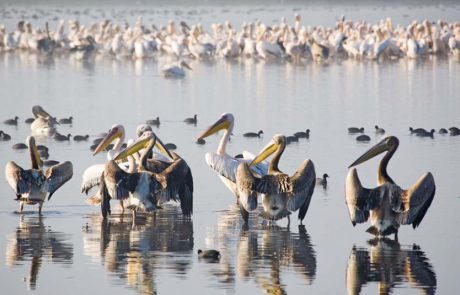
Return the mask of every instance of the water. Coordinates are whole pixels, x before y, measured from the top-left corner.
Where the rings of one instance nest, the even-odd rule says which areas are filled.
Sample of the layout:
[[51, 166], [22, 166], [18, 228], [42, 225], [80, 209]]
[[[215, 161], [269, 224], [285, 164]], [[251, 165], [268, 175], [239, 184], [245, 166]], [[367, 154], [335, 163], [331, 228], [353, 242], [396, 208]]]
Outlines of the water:
[[[31, 116], [31, 106], [39, 104], [56, 117], [75, 117], [73, 126], [59, 126], [60, 133], [97, 135], [116, 123], [124, 124], [129, 137], [133, 137], [136, 125], [159, 116], [162, 122], [155, 131], [164, 142], [173, 142], [178, 145], [178, 153], [187, 161], [193, 172], [195, 188], [194, 214], [191, 221], [183, 220], [176, 205], [168, 205], [155, 217], [140, 219], [134, 226], [130, 215], [121, 216], [116, 212], [104, 223], [100, 217], [99, 208], [89, 206], [80, 192], [81, 176], [87, 166], [105, 161], [105, 155], [93, 156], [89, 149], [91, 142], [58, 142], [48, 139], [38, 139], [50, 148], [50, 159], [71, 160], [74, 165], [74, 177], [45, 204], [42, 219], [36, 215], [37, 206], [26, 206], [26, 214], [19, 216], [12, 191], [5, 180], [0, 188], [3, 199], [0, 205], [0, 283], [9, 294], [23, 294], [30, 290], [37, 294], [97, 292], [116, 294], [177, 294], [186, 291], [231, 294], [266, 293], [313, 294], [376, 293], [378, 289], [400, 294], [428, 293], [453, 294], [458, 290], [458, 275], [460, 236], [456, 226], [459, 222], [460, 192], [456, 182], [458, 177], [460, 137], [435, 135], [434, 139], [410, 136], [407, 127], [441, 128], [460, 125], [458, 113], [460, 109], [459, 61], [449, 58], [429, 58], [417, 61], [402, 60], [385, 63], [346, 61], [319, 64], [310, 62], [299, 65], [289, 63], [246, 60], [230, 61], [190, 62], [193, 69], [184, 80], [165, 79], [158, 74], [165, 59], [140, 61], [100, 59], [93, 63], [82, 63], [65, 56], [52, 59], [42, 59], [33, 54], [0, 54], [0, 118], [19, 116], [21, 121]], [[204, 161], [204, 153], [216, 149], [220, 136], [211, 136], [203, 147], [194, 143], [197, 136], [224, 112], [232, 112], [236, 119], [234, 134], [228, 148], [230, 155], [246, 150], [258, 152], [275, 133], [291, 134], [309, 127], [312, 131], [310, 139], [288, 146], [280, 163], [280, 169], [292, 174], [303, 159], [310, 158], [315, 164], [317, 176], [327, 172], [331, 177], [328, 189], [316, 187], [304, 227], [299, 227], [294, 213], [289, 230], [285, 219], [272, 227], [263, 226], [253, 213], [248, 231], [243, 227], [234, 198]], [[400, 138], [400, 146], [389, 166], [390, 176], [403, 187], [411, 186], [426, 170], [433, 173], [437, 186], [435, 199], [419, 228], [401, 227], [398, 244], [386, 241], [375, 243], [365, 231], [367, 225], [351, 226], [344, 200], [344, 183], [348, 165], [381, 138], [372, 132], [375, 123]], [[14, 139], [0, 145], [0, 168], [10, 160], [27, 167], [27, 152], [12, 152], [11, 144], [24, 141], [31, 129], [21, 122], [18, 127], [0, 126]], [[360, 178], [366, 187], [374, 187], [378, 158], [358, 167]], [[372, 139], [370, 144], [359, 144], [345, 130], [350, 126], [365, 127]], [[196, 250], [214, 247], [222, 252], [220, 263], [197, 259]], [[241, 133], [264, 130], [262, 139], [244, 139]], [[198, 113], [198, 126], [185, 125], [182, 120]], [[410, 19], [425, 17], [409, 9]], [[440, 13], [438, 8], [425, 8], [424, 13]], [[275, 11], [269, 16], [278, 20], [280, 13]], [[362, 275], [352, 277], [354, 270]], [[292, 6], [285, 13], [292, 14]]]

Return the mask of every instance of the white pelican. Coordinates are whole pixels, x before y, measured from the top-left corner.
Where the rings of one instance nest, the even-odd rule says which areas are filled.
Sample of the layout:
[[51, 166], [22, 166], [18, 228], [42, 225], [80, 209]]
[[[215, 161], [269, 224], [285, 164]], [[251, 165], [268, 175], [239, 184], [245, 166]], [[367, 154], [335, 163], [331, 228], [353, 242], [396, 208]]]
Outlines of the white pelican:
[[181, 61], [174, 64], [170, 64], [163, 66], [162, 70], [162, 74], [166, 77], [177, 78], [181, 78], [185, 77], [185, 72], [184, 68], [186, 68], [190, 70], [192, 70], [192, 69], [185, 61]]
[[[246, 163], [241, 163], [238, 168], [236, 176], [236, 183], [239, 196], [242, 200], [246, 200], [251, 204], [257, 204], [257, 197], [259, 193], [262, 198], [263, 211], [260, 216], [268, 220], [277, 220], [285, 217], [289, 217], [290, 213], [299, 210], [298, 218], [302, 222], [307, 212], [314, 189], [316, 180], [314, 165], [311, 160], [304, 160], [293, 176], [289, 176], [281, 171], [278, 167], [279, 161], [284, 151], [286, 144], [286, 137], [280, 134], [275, 134], [269, 143], [253, 160], [250, 164]], [[275, 154], [270, 162], [267, 175], [261, 177], [253, 175], [249, 167], [262, 161], [272, 154]]]
[[[131, 144], [116, 157], [115, 160], [120, 160], [141, 150], [144, 149], [139, 166], [138, 171], [141, 172], [143, 171], [152, 172], [156, 180], [161, 184], [162, 188], [153, 193], [155, 198], [157, 207], [166, 202], [172, 200], [180, 203], [182, 212], [185, 216], [190, 216], [193, 212], [193, 179], [190, 168], [185, 161], [175, 153], [170, 153], [158, 137], [151, 131], [147, 131], [141, 135], [138, 139]], [[161, 152], [169, 158], [168, 161], [147, 158], [153, 147], [157, 147]]]
[[17, 165], [13, 160], [7, 163], [5, 171], [7, 181], [14, 191], [16, 195], [16, 200], [20, 202], [20, 206], [19, 211], [22, 212], [24, 204], [30, 205], [39, 204], [39, 214], [41, 214], [43, 203], [48, 194], [48, 201], [56, 190], [60, 188], [65, 183], [73, 177], [73, 167], [71, 162], [67, 161], [63, 163], [55, 165], [45, 170], [42, 170], [42, 163], [36, 146], [34, 137], [30, 136], [27, 139], [32, 167], [30, 169], [26, 170]]
[[58, 123], [55, 117], [53, 117], [48, 113], [41, 107], [41, 106], [37, 105], [32, 108], [32, 112], [34, 115], [35, 119], [32, 123], [30, 127], [33, 133], [51, 135], [56, 131], [55, 126], [60, 123]]
[[386, 169], [389, 161], [399, 146], [399, 140], [393, 136], [388, 136], [365, 153], [349, 166], [350, 168], [368, 160], [383, 152], [387, 152], [380, 162], [378, 169], [378, 187], [371, 189], [362, 187], [355, 168], [349, 170], [345, 186], [346, 200], [352, 224], [361, 223], [366, 222], [370, 216], [372, 225], [366, 231], [377, 236], [387, 236], [394, 233], [396, 239], [400, 225], [408, 224], [412, 224], [414, 229], [420, 224], [427, 211], [430, 206], [435, 194], [435, 184], [433, 176], [430, 172], [423, 175], [411, 188], [404, 190], [397, 185], [388, 174]]

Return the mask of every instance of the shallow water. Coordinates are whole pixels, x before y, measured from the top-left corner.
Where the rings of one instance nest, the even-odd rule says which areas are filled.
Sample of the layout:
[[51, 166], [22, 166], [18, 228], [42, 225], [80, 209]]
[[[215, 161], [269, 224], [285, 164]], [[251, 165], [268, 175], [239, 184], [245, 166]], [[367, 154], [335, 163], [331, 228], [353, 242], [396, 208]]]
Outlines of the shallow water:
[[[42, 137], [37, 140], [50, 148], [50, 159], [71, 160], [74, 165], [74, 177], [45, 204], [42, 218], [38, 218], [36, 206], [26, 206], [26, 213], [20, 217], [11, 187], [3, 180], [0, 190], [3, 200], [0, 205], [0, 283], [9, 294], [22, 294], [32, 289], [37, 294], [96, 292], [116, 294], [182, 293], [187, 290], [229, 294], [255, 293], [322, 294], [375, 294], [379, 288], [395, 294], [433, 293], [454, 294], [459, 287], [458, 278], [460, 235], [456, 227], [460, 219], [460, 191], [456, 182], [460, 165], [460, 137], [436, 135], [434, 139], [411, 136], [407, 127], [441, 128], [460, 125], [458, 113], [460, 109], [459, 61], [451, 58], [429, 58], [417, 61], [404, 60], [381, 63], [346, 60], [320, 64], [310, 62], [299, 65], [283, 62], [267, 62], [250, 60], [191, 62], [192, 70], [184, 80], [165, 79], [158, 74], [166, 59], [141, 61], [100, 59], [93, 63], [78, 62], [67, 56], [44, 59], [33, 54], [0, 54], [0, 118], [19, 116], [21, 121], [32, 115], [31, 107], [38, 103], [57, 118], [74, 116], [74, 125], [57, 128], [63, 134], [91, 134], [90, 142], [57, 142]], [[193, 172], [195, 187], [194, 215], [191, 221], [182, 218], [176, 205], [168, 205], [154, 217], [139, 218], [134, 226], [130, 215], [121, 216], [116, 212], [104, 223], [100, 217], [99, 208], [87, 205], [80, 191], [81, 175], [87, 166], [105, 161], [105, 155], [93, 156], [89, 149], [92, 139], [115, 123], [123, 123], [129, 136], [133, 138], [136, 125], [158, 116], [163, 123], [155, 131], [164, 142], [173, 142], [178, 145], [178, 153], [187, 161]], [[228, 147], [230, 155], [246, 150], [258, 152], [275, 133], [291, 134], [309, 127], [312, 131], [310, 139], [288, 146], [280, 163], [281, 170], [292, 173], [304, 158], [313, 159], [318, 176], [327, 173], [331, 176], [328, 189], [316, 187], [304, 227], [299, 227], [296, 214], [292, 214], [290, 229], [284, 219], [275, 226], [265, 226], [253, 213], [248, 230], [243, 227], [234, 198], [204, 161], [204, 153], [216, 149], [220, 136], [211, 136], [203, 147], [194, 143], [197, 136], [224, 112], [232, 112], [236, 120], [234, 135]], [[389, 166], [389, 173], [401, 187], [410, 187], [426, 170], [433, 173], [437, 186], [435, 199], [420, 227], [415, 231], [407, 226], [400, 229], [399, 245], [388, 241], [372, 242], [365, 223], [352, 228], [344, 201], [344, 184], [348, 165], [382, 137], [372, 133], [375, 123], [400, 138], [400, 147]], [[13, 143], [24, 142], [31, 129], [21, 122], [18, 127], [0, 126], [13, 137], [12, 142], [0, 143], [0, 168], [12, 159], [21, 165], [28, 165], [26, 152], [16, 152], [11, 149]], [[378, 158], [357, 168], [364, 186], [374, 187]], [[365, 127], [372, 140], [369, 144], [357, 143], [345, 129], [350, 126]], [[205, 248], [219, 249], [222, 255], [220, 262], [197, 259], [196, 250]], [[262, 139], [245, 139], [240, 134], [261, 129], [266, 133]], [[182, 120], [197, 113], [198, 126], [185, 125]], [[425, 17], [410, 9], [410, 19]], [[430, 8], [435, 16], [439, 8]], [[292, 14], [292, 6], [285, 13]], [[244, 14], [239, 20], [247, 20]]]

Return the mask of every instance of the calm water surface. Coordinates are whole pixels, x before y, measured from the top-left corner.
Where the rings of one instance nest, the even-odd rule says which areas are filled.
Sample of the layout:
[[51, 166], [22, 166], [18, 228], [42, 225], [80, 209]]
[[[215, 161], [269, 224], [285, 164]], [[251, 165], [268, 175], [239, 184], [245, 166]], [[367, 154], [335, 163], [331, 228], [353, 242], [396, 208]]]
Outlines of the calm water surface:
[[[74, 125], [58, 127], [61, 133], [97, 135], [116, 123], [124, 124], [129, 137], [133, 137], [136, 125], [159, 116], [163, 124], [155, 130], [163, 141], [177, 143], [179, 155], [186, 159], [193, 172], [195, 187], [194, 215], [191, 221], [183, 219], [176, 205], [168, 205], [154, 217], [146, 217], [133, 224], [130, 215], [120, 216], [117, 210], [105, 223], [100, 217], [99, 208], [87, 205], [80, 191], [81, 175], [89, 165], [105, 162], [105, 155], [93, 157], [89, 149], [90, 143], [60, 143], [47, 139], [38, 139], [50, 147], [50, 159], [71, 160], [74, 165], [74, 178], [57, 192], [51, 201], [44, 205], [44, 215], [39, 219], [36, 206], [30, 206], [22, 216], [15, 213], [18, 205], [8, 184], [2, 179], [0, 189], [3, 200], [0, 204], [0, 285], [7, 294], [78, 294], [84, 292], [107, 294], [135, 294], [201, 292], [229, 294], [269, 293], [282, 294], [374, 294], [378, 292], [401, 294], [455, 294], [460, 286], [458, 277], [460, 234], [456, 226], [460, 221], [460, 190], [457, 183], [460, 169], [460, 137], [435, 135], [434, 139], [409, 136], [408, 127], [440, 128], [460, 125], [460, 64], [458, 60], [431, 57], [420, 61], [401, 60], [387, 63], [341, 61], [319, 64], [309, 62], [298, 65], [284, 62], [267, 62], [250, 60], [190, 62], [193, 69], [184, 80], [163, 79], [158, 72], [167, 59], [139, 61], [100, 59], [93, 63], [77, 62], [67, 56], [44, 59], [32, 54], [0, 54], [0, 120], [18, 115], [22, 119], [32, 116], [31, 107], [38, 103], [56, 117], [74, 116]], [[258, 152], [275, 133], [291, 134], [309, 127], [312, 131], [310, 139], [288, 146], [279, 167], [291, 174], [304, 158], [314, 160], [317, 176], [327, 172], [331, 177], [328, 189], [316, 187], [304, 227], [299, 227], [294, 215], [289, 229], [285, 220], [267, 228], [253, 213], [248, 230], [244, 228], [231, 194], [204, 161], [204, 153], [216, 149], [220, 136], [211, 136], [203, 147], [194, 144], [195, 138], [224, 112], [232, 112], [236, 119], [234, 135], [228, 147], [230, 155], [246, 150]], [[351, 226], [344, 200], [344, 183], [348, 165], [381, 138], [372, 132], [375, 123], [400, 138], [400, 147], [389, 166], [389, 174], [403, 187], [411, 186], [426, 170], [433, 173], [437, 186], [435, 199], [420, 227], [415, 231], [409, 226], [401, 228], [399, 243], [388, 241], [371, 241], [365, 225]], [[25, 167], [29, 164], [26, 152], [13, 152], [12, 143], [24, 142], [31, 129], [21, 122], [18, 127], [0, 126], [14, 138], [11, 142], [0, 144], [0, 168], [12, 159]], [[377, 159], [357, 167], [363, 184], [368, 187], [375, 186]], [[373, 140], [369, 144], [359, 144], [345, 131], [348, 126], [364, 126]], [[195, 251], [212, 247], [222, 252], [220, 263], [199, 260]], [[261, 129], [266, 133], [262, 139], [245, 139], [240, 134]], [[182, 119], [198, 113], [198, 126], [183, 124]], [[418, 10], [407, 10], [416, 19]], [[432, 8], [433, 15], [443, 10]]]

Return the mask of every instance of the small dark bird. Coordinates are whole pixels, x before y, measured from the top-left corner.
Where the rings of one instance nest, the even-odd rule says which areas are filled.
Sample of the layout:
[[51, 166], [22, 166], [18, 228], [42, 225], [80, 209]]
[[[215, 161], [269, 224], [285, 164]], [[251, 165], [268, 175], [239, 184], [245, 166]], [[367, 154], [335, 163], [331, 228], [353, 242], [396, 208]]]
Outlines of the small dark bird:
[[49, 151], [48, 147], [47, 147], [43, 145], [38, 145], [36, 146], [37, 150], [40, 150]]
[[371, 140], [369, 136], [367, 135], [363, 135], [365, 134], [361, 135], [360, 135], [356, 137], [356, 140], [360, 142], [369, 142]]
[[202, 250], [200, 249], [197, 251], [199, 259], [200, 258], [211, 259], [219, 260], [221, 256], [219, 251], [211, 249], [209, 250]]
[[148, 120], [147, 119], [146, 124], [148, 124], [154, 126], [159, 126], [160, 124], [160, 119], [158, 116], [156, 119]]
[[76, 135], [73, 137], [74, 141], [87, 141], [89, 139], [89, 135]]
[[447, 129], [443, 128], [440, 128], [438, 132], [440, 134], [447, 134], [448, 133]]
[[460, 129], [456, 127], [451, 127], [449, 128], [450, 134], [451, 136], [455, 136], [460, 135]]
[[46, 150], [37, 150], [40, 157], [40, 158], [44, 159], [48, 159], [49, 157], [49, 152]]
[[294, 133], [294, 137], [295, 136], [298, 138], [306, 138], [308, 139], [310, 135], [310, 129], [306, 129], [305, 133], [304, 131], [303, 133], [302, 131]]
[[183, 121], [186, 123], [191, 124], [195, 124], [196, 126], [197, 122], [197, 115], [195, 114], [193, 118], [187, 118]]
[[2, 131], [0, 131], [0, 141], [7, 141], [11, 140], [11, 136], [10, 135], [5, 133]]
[[200, 145], [204, 145], [206, 143], [204, 139], [200, 138], [195, 142]]
[[290, 144], [294, 142], [298, 142], [298, 138], [295, 136], [287, 136], [286, 139], [286, 144]]
[[93, 140], [93, 144], [95, 145], [99, 145], [101, 141], [105, 138], [103, 137], [99, 137], [101, 138], [97, 138]]
[[252, 138], [256, 137], [260, 138], [262, 134], [264, 134], [262, 130], [260, 130], [256, 133], [252, 132], [244, 133], [243, 135], [244, 137], [248, 137]]
[[234, 158], [239, 159], [241, 159], [245, 157], [241, 154], [237, 154], [237, 156], [236, 154]]
[[17, 125], [18, 123], [18, 118], [19, 120], [18, 116], [15, 116], [14, 119], [9, 119], [4, 121], [3, 123], [7, 125]]
[[63, 118], [58, 121], [60, 125], [61, 124], [72, 124], [73, 122], [73, 117], [71, 116], [68, 118]]
[[166, 143], [165, 146], [168, 150], [176, 150], [177, 148], [177, 146], [173, 143]]
[[27, 118], [25, 121], [26, 124], [30, 124], [34, 122], [35, 118]]
[[54, 135], [54, 139], [57, 141], [69, 141], [71, 137], [71, 134], [69, 134], [66, 136], [59, 133], [57, 133]]
[[45, 160], [43, 161], [42, 161], [44, 166], [49, 166], [47, 167], [53, 166], [59, 164], [59, 161], [51, 160]]
[[377, 125], [375, 125], [375, 133], [378, 134], [385, 134], [385, 129], [377, 127], [379, 126]]
[[435, 130], [433, 129], [432, 128], [430, 132], [427, 131], [421, 132], [416, 133], [416, 136], [423, 137], [429, 137], [433, 138], [434, 136], [434, 134]]
[[409, 127], [409, 129], [412, 135], [413, 134], [424, 133], [429, 132], [424, 129], [422, 128], [417, 128], [415, 129], [411, 127]]
[[13, 145], [12, 148], [12, 149], [19, 150], [28, 149], [28, 146], [26, 144], [22, 143], [17, 143]]
[[355, 127], [349, 127], [348, 130], [349, 134], [363, 133], [364, 132], [364, 128], [362, 126], [361, 128]]
[[316, 185], [320, 185], [324, 187], [325, 189], [327, 186], [327, 178], [329, 177], [327, 173], [325, 173], [322, 178], [316, 178]]

